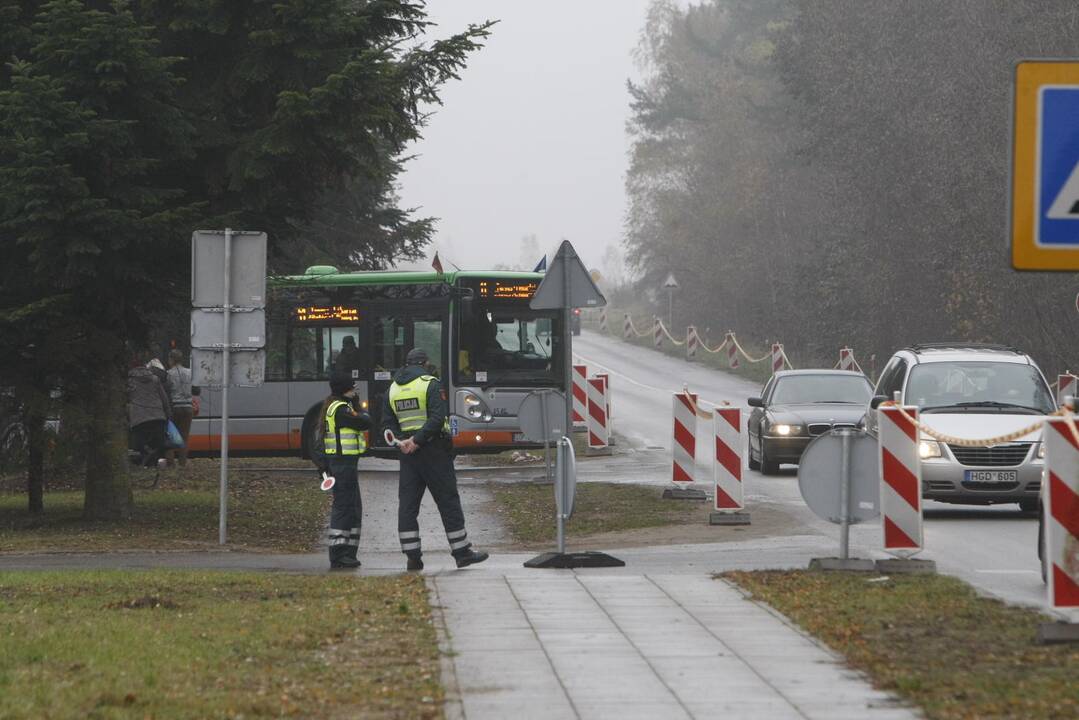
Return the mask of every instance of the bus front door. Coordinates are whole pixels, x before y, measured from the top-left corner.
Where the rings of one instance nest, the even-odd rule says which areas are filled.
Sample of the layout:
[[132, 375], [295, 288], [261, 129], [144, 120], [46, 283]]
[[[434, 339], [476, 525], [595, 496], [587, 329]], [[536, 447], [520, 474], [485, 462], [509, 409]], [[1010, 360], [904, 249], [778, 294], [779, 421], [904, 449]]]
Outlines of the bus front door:
[[[445, 316], [436, 312], [420, 312], [416, 313], [398, 313], [377, 315], [371, 324], [372, 376], [369, 386], [370, 412], [376, 428], [381, 427], [384, 402], [394, 375], [404, 366], [407, 352], [415, 347], [425, 349], [430, 360], [430, 373], [442, 378], [446, 365], [445, 350]], [[379, 431], [374, 434], [374, 445], [379, 446], [386, 445]]]

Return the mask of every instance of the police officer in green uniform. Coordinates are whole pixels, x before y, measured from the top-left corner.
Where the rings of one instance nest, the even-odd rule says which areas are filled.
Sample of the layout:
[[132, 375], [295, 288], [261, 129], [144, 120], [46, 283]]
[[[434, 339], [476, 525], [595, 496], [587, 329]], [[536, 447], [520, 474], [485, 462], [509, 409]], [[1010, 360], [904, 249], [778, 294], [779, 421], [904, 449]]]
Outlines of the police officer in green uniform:
[[488, 558], [488, 553], [475, 551], [468, 538], [453, 463], [452, 440], [448, 432], [448, 402], [439, 380], [426, 372], [424, 366], [428, 361], [427, 352], [420, 348], [414, 348], [406, 355], [406, 366], [397, 372], [384, 401], [382, 411], [383, 433], [388, 428], [400, 440], [399, 506], [398, 525], [401, 547], [408, 560], [407, 570], [423, 569], [421, 543], [417, 518], [425, 490], [429, 490], [438, 507], [452, 554], [459, 568], [481, 562]]
[[331, 394], [323, 404], [323, 451], [325, 459], [323, 470], [335, 478], [329, 533], [329, 557], [331, 569], [353, 569], [361, 565], [357, 557], [362, 515], [362, 503], [358, 483], [358, 457], [367, 450], [363, 431], [371, 429], [370, 415], [355, 408], [355, 383], [350, 373], [338, 371], [332, 374], [330, 381]]

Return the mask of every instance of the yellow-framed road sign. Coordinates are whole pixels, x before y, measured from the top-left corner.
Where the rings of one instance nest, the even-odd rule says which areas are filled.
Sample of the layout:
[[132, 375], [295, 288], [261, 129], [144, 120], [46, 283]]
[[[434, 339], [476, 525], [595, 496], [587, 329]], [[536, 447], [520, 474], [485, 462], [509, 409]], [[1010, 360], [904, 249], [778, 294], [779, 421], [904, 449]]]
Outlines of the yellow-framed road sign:
[[1010, 206], [1010, 232], [1013, 266], [1018, 270], [1079, 270], [1079, 61], [1059, 60], [1026, 60], [1018, 63], [1015, 69]]

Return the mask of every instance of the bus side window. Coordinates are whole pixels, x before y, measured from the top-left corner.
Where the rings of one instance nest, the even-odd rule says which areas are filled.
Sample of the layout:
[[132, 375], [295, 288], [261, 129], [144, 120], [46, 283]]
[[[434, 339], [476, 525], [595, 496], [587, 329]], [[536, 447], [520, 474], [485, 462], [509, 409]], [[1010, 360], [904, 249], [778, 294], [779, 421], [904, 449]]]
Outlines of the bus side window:
[[266, 356], [265, 377], [266, 381], [287, 381], [287, 327], [285, 322], [271, 319], [268, 323], [266, 345]]
[[319, 359], [319, 351], [318, 328], [312, 327], [300, 327], [294, 326], [292, 329], [290, 349], [290, 359], [291, 377], [295, 380], [311, 380], [320, 379], [324, 374], [320, 372]]

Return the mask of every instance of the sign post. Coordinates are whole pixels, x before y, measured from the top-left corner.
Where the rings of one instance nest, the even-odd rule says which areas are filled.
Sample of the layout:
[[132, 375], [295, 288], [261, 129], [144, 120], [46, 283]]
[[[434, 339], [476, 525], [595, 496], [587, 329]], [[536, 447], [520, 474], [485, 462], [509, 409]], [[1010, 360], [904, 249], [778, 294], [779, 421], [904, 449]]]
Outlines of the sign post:
[[[563, 366], [565, 374], [565, 398], [573, 398], [573, 371], [571, 336], [568, 331], [572, 309], [580, 307], [593, 308], [606, 306], [606, 301], [569, 241], [563, 240], [543, 280], [529, 303], [532, 309], [558, 309], [562, 311], [566, 339], [563, 350]], [[542, 554], [524, 563], [525, 567], [536, 568], [616, 567], [624, 566], [624, 562], [605, 553], [597, 552], [564, 552], [564, 532], [560, 534], [559, 552]], [[573, 447], [565, 436], [558, 440], [557, 464], [558, 512], [560, 528], [572, 511], [576, 483]], [[565, 402], [563, 428], [572, 428], [572, 402]], [[553, 423], [548, 416], [546, 423]]]
[[673, 329], [673, 290], [680, 286], [674, 277], [673, 272], [668, 274], [663, 286], [668, 290], [668, 325], [669, 329]]
[[266, 233], [226, 230], [222, 231], [196, 231], [192, 237], [192, 302], [191, 335], [193, 384], [221, 389], [221, 418], [220, 423], [221, 461], [219, 485], [219, 544], [227, 543], [227, 510], [229, 434], [229, 385], [261, 386], [264, 374], [266, 243]]
[[1015, 69], [1011, 168], [1010, 233], [1013, 267], [1018, 270], [1079, 270], [1079, 125], [1074, 121], [1079, 109], [1079, 61], [1045, 60], [1026, 60], [1018, 62]]

